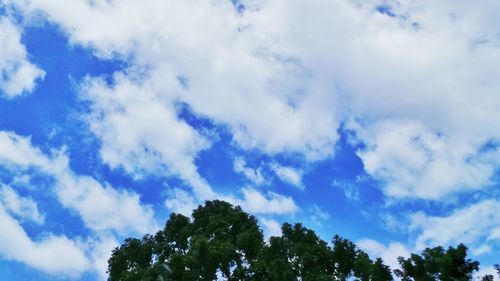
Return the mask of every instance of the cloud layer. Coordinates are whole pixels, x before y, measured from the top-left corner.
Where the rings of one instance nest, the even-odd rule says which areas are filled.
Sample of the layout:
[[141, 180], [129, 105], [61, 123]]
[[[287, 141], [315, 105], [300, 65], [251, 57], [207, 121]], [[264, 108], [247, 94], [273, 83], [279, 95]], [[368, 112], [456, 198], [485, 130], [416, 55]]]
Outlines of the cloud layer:
[[37, 79], [43, 79], [45, 75], [44, 71], [29, 62], [27, 53], [25, 47], [21, 42], [21, 32], [18, 27], [9, 17], [0, 15], [0, 90], [0, 97], [9, 98], [13, 98], [34, 91]]
[[[17, 6], [30, 15], [41, 13], [64, 29], [72, 42], [92, 47], [99, 56], [130, 59], [130, 69], [116, 75], [111, 87], [98, 78], [87, 79], [85, 91], [93, 105], [92, 129], [103, 142], [102, 157], [111, 167], [120, 166], [131, 172], [150, 171], [164, 165], [197, 187], [195, 192], [209, 194], [209, 189], [197, 173], [192, 160], [209, 143], [197, 132], [176, 117], [175, 103], [181, 101], [186, 103], [198, 114], [230, 127], [236, 143], [245, 148], [257, 148], [268, 153], [299, 152], [311, 160], [332, 156], [340, 123], [345, 122], [366, 146], [359, 154], [369, 174], [387, 183], [384, 188], [388, 196], [437, 199], [455, 192], [480, 188], [487, 184], [498, 164], [498, 153], [483, 153], [482, 147], [500, 138], [495, 126], [500, 121], [498, 91], [498, 68], [491, 62], [500, 54], [496, 39], [497, 29], [491, 24], [497, 4], [493, 1], [471, 6], [464, 1], [449, 5], [426, 2], [419, 4], [408, 1], [363, 2], [351, 1], [311, 1], [306, 4], [299, 1], [240, 1], [247, 8], [239, 13], [228, 0], [203, 3], [192, 1], [145, 1], [95, 2], [76, 1], [63, 7], [50, 0], [16, 1]], [[137, 160], [137, 165], [130, 167], [129, 160]], [[115, 140], [120, 140], [120, 146], [113, 146]]]

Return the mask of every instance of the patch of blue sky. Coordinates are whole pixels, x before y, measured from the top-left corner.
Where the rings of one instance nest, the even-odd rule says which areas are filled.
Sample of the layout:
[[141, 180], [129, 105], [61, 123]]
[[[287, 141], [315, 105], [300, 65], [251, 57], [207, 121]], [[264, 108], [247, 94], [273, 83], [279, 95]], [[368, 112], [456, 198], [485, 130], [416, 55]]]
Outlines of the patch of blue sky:
[[244, 4], [241, 0], [231, 0], [231, 2], [238, 13], [242, 13], [246, 10], [246, 6]]
[[[95, 174], [95, 169], [102, 169], [103, 166], [98, 164], [98, 144], [94, 139], [89, 137], [86, 127], [78, 116], [84, 110], [78, 98], [77, 91], [72, 80], [79, 80], [88, 75], [98, 75], [109, 74], [120, 68], [120, 62], [106, 62], [95, 58], [90, 50], [68, 45], [67, 39], [56, 27], [48, 24], [38, 26], [28, 27], [24, 30], [22, 40], [29, 54], [30, 61], [46, 72], [44, 80], [39, 82], [34, 93], [12, 100], [6, 100], [0, 99], [0, 111], [3, 115], [0, 119], [0, 129], [14, 132], [19, 135], [30, 136], [32, 144], [42, 150], [45, 154], [50, 155], [54, 149], [58, 150], [65, 146], [70, 157], [71, 168], [82, 174]], [[17, 189], [21, 195], [29, 195], [35, 198], [40, 209], [46, 216], [43, 226], [29, 224], [24, 227], [29, 236], [36, 237], [39, 233], [48, 232], [64, 234], [70, 237], [86, 235], [88, 231], [77, 214], [72, 213], [66, 209], [56, 200], [53, 188], [54, 183], [52, 178], [37, 172], [36, 169], [14, 172], [1, 169], [0, 174], [5, 183], [27, 187]], [[31, 175], [27, 183], [16, 183], [16, 179], [24, 175]]]
[[390, 17], [397, 17], [397, 16], [390, 6], [386, 4], [382, 4], [384, 5], [378, 5], [376, 8], [377, 11], [382, 14], [386, 15]]
[[[59, 280], [61, 279], [51, 275], [43, 272], [25, 265], [21, 263], [4, 259], [0, 259], [0, 272], [1, 280], [15, 280], [38, 281], [52, 281]], [[80, 279], [82, 281], [85, 279]]]
[[0, 100], [0, 111], [3, 115], [0, 121], [0, 129], [12, 131], [20, 135], [31, 136], [32, 142], [46, 153], [55, 148], [65, 145], [70, 149], [75, 148], [72, 153], [84, 152], [77, 155], [78, 161], [73, 161], [87, 167], [85, 159], [89, 157], [94, 157], [90, 151], [96, 151], [92, 142], [88, 143], [89, 138], [81, 136], [87, 131], [78, 116], [84, 109], [78, 98], [76, 89], [72, 79], [78, 80], [87, 75], [95, 75], [110, 74], [121, 66], [119, 62], [107, 62], [96, 59], [89, 50], [74, 46], [69, 46], [67, 40], [54, 25], [44, 24], [43, 26], [29, 27], [24, 30], [22, 41], [30, 55], [30, 61], [46, 72], [44, 80], [39, 82], [34, 93], [12, 100]]

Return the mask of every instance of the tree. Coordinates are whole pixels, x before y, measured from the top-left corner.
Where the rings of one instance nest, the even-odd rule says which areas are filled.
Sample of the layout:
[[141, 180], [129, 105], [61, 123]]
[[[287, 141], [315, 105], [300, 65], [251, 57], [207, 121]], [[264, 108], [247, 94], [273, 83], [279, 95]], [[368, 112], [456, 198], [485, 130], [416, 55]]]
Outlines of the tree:
[[142, 240], [131, 238], [126, 239], [120, 247], [113, 250], [112, 256], [108, 262], [109, 264], [108, 268], [109, 280], [121, 280], [125, 281], [144, 280], [150, 279], [157, 275], [152, 269], [153, 245], [153, 238], [149, 235], [145, 235]]
[[486, 274], [488, 275], [484, 275], [481, 279], [481, 281], [494, 281], [494, 276], [490, 274]]
[[353, 274], [356, 280], [364, 281], [368, 281], [371, 280], [373, 263], [372, 261], [366, 253], [360, 250], [358, 250], [355, 257], [354, 264], [354, 272]]
[[357, 248], [355, 244], [347, 239], [343, 238], [338, 235], [335, 235], [332, 242], [334, 246], [333, 247], [333, 258], [335, 274], [338, 278], [342, 281], [346, 280], [354, 274], [355, 264], [357, 253]]
[[312, 231], [299, 224], [292, 225], [285, 223], [282, 227], [282, 237], [271, 237], [269, 245], [264, 249], [261, 257], [260, 270], [260, 280], [279, 281], [283, 280], [324, 281], [333, 280], [333, 276], [332, 255], [330, 247]]
[[455, 248], [450, 246], [445, 252], [442, 247], [428, 248], [423, 251], [421, 255], [412, 254], [410, 258], [406, 259], [401, 257], [398, 259], [401, 269], [395, 270], [395, 274], [400, 277], [403, 281], [410, 280], [420, 280], [424, 281], [441, 280], [441, 281], [472, 280], [472, 272], [479, 270], [479, 263], [466, 258], [467, 256], [467, 246], [460, 244]]
[[370, 280], [375, 281], [388, 281], [393, 280], [392, 274], [390, 269], [389, 266], [385, 265], [382, 260], [381, 258], [377, 258], [375, 262], [371, 267], [370, 276]]
[[[341, 281], [347, 280], [366, 281], [393, 281], [390, 268], [379, 258], [372, 261], [368, 255], [349, 240], [335, 234], [330, 245], [311, 230], [298, 223], [294, 225], [283, 223], [281, 236], [271, 237], [266, 243], [255, 218], [225, 201], [209, 201], [195, 209], [190, 218], [180, 214], [171, 214], [164, 227], [154, 235], [145, 235], [141, 239], [127, 238], [120, 247], [114, 249], [108, 263], [108, 281], [155, 281], [164, 280], [187, 281], [209, 281], [216, 280], [239, 281]], [[467, 247], [461, 244], [456, 247], [449, 247], [446, 251], [441, 247], [425, 249], [420, 255], [413, 253], [409, 259], [399, 257], [400, 269], [395, 270], [395, 274], [404, 281], [452, 281], [472, 280], [472, 273], [478, 270], [479, 263], [467, 258]], [[483, 281], [492, 281], [492, 275], [482, 277]], [[500, 267], [495, 267], [500, 272]]]
[[182, 215], [172, 214], [163, 229], [154, 236], [147, 235], [141, 240], [128, 238], [122, 246], [114, 250], [108, 264], [109, 280], [155, 280], [162, 270], [162, 265], [166, 263], [170, 267], [173, 280], [215, 280], [218, 273], [228, 280], [248, 280], [252, 274], [252, 269], [263, 245], [263, 236], [255, 218], [242, 211], [240, 207], [233, 207], [229, 203], [221, 201], [208, 201], [205, 206], [198, 207], [193, 213], [192, 220]]

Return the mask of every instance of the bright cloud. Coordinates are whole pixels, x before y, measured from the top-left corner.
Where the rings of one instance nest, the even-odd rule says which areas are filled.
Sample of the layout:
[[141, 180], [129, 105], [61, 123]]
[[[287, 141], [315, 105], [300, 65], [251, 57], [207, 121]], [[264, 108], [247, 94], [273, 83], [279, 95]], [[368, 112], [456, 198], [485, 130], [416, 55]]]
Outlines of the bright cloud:
[[[151, 232], [158, 229], [151, 206], [141, 204], [139, 195], [133, 192], [125, 190], [119, 190], [107, 184], [101, 184], [92, 177], [77, 175], [70, 169], [67, 156], [61, 151], [51, 156], [47, 155], [31, 144], [30, 139], [9, 132], [1, 131], [0, 136], [1, 147], [0, 152], [0, 166], [18, 172], [28, 171], [28, 167], [34, 167], [46, 174], [55, 178], [54, 194], [59, 202], [65, 207], [77, 213], [81, 218], [87, 227], [97, 234], [105, 233], [109, 231], [120, 234]], [[90, 266], [90, 262], [84, 251], [84, 247], [77, 247], [77, 242], [63, 236], [50, 235], [41, 242], [33, 242], [18, 222], [7, 214], [5, 209], [22, 218], [28, 216], [33, 220], [42, 220], [35, 201], [26, 198], [22, 198], [10, 188], [2, 187], [2, 194], [7, 196], [2, 197], [2, 217], [10, 231], [4, 232], [6, 244], [0, 248], [0, 254], [10, 259], [18, 260], [44, 271], [51, 273], [67, 274], [76, 276], [90, 269], [99, 270]], [[70, 255], [63, 263], [59, 260], [65, 256], [51, 256], [59, 252]], [[11, 241], [18, 241], [10, 246]]]
[[17, 216], [21, 219], [31, 221], [40, 224], [44, 222], [44, 216], [39, 212], [37, 204], [32, 198], [28, 197], [22, 197], [11, 187], [6, 185], [0, 186], [0, 204], [2, 204], [6, 210]]
[[446, 195], [458, 191], [480, 189], [488, 185], [494, 171], [495, 164], [489, 153], [481, 154], [476, 151], [477, 147], [472, 147], [463, 143], [459, 140], [449, 140], [444, 136], [429, 131], [420, 124], [412, 122], [391, 122], [378, 123], [365, 131], [361, 138], [365, 140], [367, 147], [357, 153], [363, 161], [367, 172], [387, 183], [384, 189], [388, 195], [396, 197], [415, 197], [429, 199], [439, 199]]
[[304, 186], [302, 182], [302, 172], [294, 168], [290, 167], [282, 166], [274, 162], [271, 166], [272, 169], [278, 177], [279, 179], [300, 189], [304, 189]]
[[173, 188], [175, 189], [169, 191], [169, 197], [165, 201], [165, 206], [170, 210], [175, 213], [182, 214], [189, 217], [194, 209], [198, 206], [197, 201], [190, 193], [184, 190], [177, 188]]
[[259, 218], [259, 221], [262, 226], [263, 226], [264, 230], [265, 237], [268, 239], [269, 238], [272, 236], [279, 236], [282, 234], [280, 222], [279, 224], [276, 220], [263, 218]]
[[43, 79], [45, 75], [44, 71], [40, 69], [28, 61], [27, 53], [25, 47], [21, 42], [21, 36], [19, 28], [7, 17], [0, 16], [0, 96], [11, 98], [34, 91], [37, 79]]
[[399, 268], [398, 257], [403, 257], [407, 258], [410, 257], [410, 250], [404, 245], [398, 242], [394, 242], [386, 246], [374, 240], [370, 239], [363, 239], [357, 242], [358, 246], [369, 254], [372, 258], [381, 257], [383, 261], [393, 269]]
[[267, 192], [267, 194], [263, 194], [256, 189], [248, 188], [243, 188], [242, 190], [244, 198], [243, 200], [231, 200], [240, 205], [247, 211], [252, 213], [261, 214], [291, 214], [296, 213], [299, 209], [292, 198], [272, 192]]
[[[113, 167], [121, 167], [136, 174], [166, 166], [170, 172], [180, 175], [194, 186], [196, 193], [211, 193], [210, 189], [197, 173], [191, 161], [207, 144], [197, 131], [176, 118], [174, 102], [185, 101], [196, 113], [229, 126], [237, 143], [244, 148], [258, 148], [270, 154], [289, 151], [304, 153], [310, 160], [332, 156], [340, 121], [345, 120], [361, 120], [361, 125], [352, 127], [368, 148], [359, 152], [368, 173], [386, 183], [385, 191], [388, 196], [437, 199], [451, 193], [481, 188], [491, 177], [499, 159], [483, 153], [480, 148], [489, 141], [500, 139], [499, 131], [492, 129], [500, 122], [498, 91], [498, 68], [492, 62], [500, 53], [495, 40], [482, 40], [498, 33], [491, 20], [496, 18], [494, 0], [472, 7], [464, 3], [447, 5], [426, 2], [419, 5], [396, 1], [383, 2], [395, 17], [375, 11], [382, 2], [310, 1], [306, 5], [300, 1], [242, 1], [247, 9], [240, 15], [228, 1], [214, 1], [201, 4], [190, 1], [122, 1], [114, 3], [99, 1], [92, 4], [82, 1], [61, 6], [50, 0], [15, 2], [26, 14], [41, 11], [66, 30], [73, 42], [93, 47], [100, 56], [132, 57], [130, 69], [124, 74], [116, 75], [113, 87], [93, 79], [87, 90], [89, 99], [93, 102], [93, 132], [103, 141], [102, 158]], [[325, 35], [324, 26], [331, 27]], [[437, 15], [456, 15], [452, 18]]]
[[255, 169], [247, 166], [247, 163], [241, 158], [236, 158], [233, 163], [233, 167], [235, 172], [241, 174], [246, 178], [256, 185], [260, 185], [264, 183], [265, 179], [262, 173], [262, 171], [260, 167]]
[[103, 185], [90, 177], [77, 175], [70, 169], [67, 157], [61, 153], [50, 157], [44, 154], [38, 149], [31, 145], [29, 138], [25, 138], [9, 132], [0, 131], [0, 141], [4, 149], [0, 150], [0, 165], [20, 169], [24, 169], [31, 166], [37, 167], [48, 175], [53, 176], [56, 180], [55, 193], [59, 201], [66, 207], [78, 212], [88, 227], [94, 230], [113, 230], [120, 231], [131, 230], [141, 233], [155, 228], [151, 207], [141, 205], [137, 194], [123, 190], [118, 190], [108, 185]]
[[2, 226], [2, 231], [0, 231], [0, 256], [4, 258], [21, 262], [33, 267], [49, 273], [62, 275], [72, 277], [78, 276], [85, 271], [89, 269], [90, 264], [80, 244], [64, 236], [58, 236], [50, 235], [36, 241], [32, 240], [17, 221], [7, 213], [3, 206], [0, 205], [0, 223]]
[[[130, 173], [139, 178], [149, 174], [158, 173], [171, 173], [175, 175], [179, 175], [191, 185], [199, 198], [206, 199], [213, 197], [213, 191], [198, 174], [197, 169], [193, 162], [198, 152], [208, 146], [208, 142], [191, 127], [184, 122], [178, 119], [173, 102], [168, 96], [162, 97], [155, 94], [154, 86], [143, 82], [138, 85], [122, 74], [116, 74], [112, 88], [108, 87], [103, 80], [89, 80], [83, 90], [86, 99], [92, 102], [92, 112], [89, 117], [90, 129], [102, 140], [101, 155], [102, 159], [112, 167], [121, 167]], [[176, 85], [174, 81], [169, 81]]]
[[446, 216], [429, 216], [422, 213], [417, 213], [412, 216], [411, 223], [411, 229], [419, 232], [415, 243], [417, 249], [422, 249], [429, 246], [444, 245], [463, 243], [474, 245], [489, 240], [494, 240], [494, 234], [496, 229], [500, 227], [500, 201], [491, 199], [476, 203], [454, 211], [450, 214]]

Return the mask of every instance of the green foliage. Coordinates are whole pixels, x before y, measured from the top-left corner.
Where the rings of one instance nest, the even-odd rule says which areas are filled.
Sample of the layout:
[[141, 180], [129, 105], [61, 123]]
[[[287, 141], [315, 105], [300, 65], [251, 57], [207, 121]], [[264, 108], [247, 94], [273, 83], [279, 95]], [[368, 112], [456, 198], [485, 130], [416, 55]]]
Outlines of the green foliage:
[[406, 259], [400, 257], [399, 261], [401, 268], [395, 271], [395, 274], [400, 277], [403, 281], [410, 280], [420, 280], [424, 281], [431, 280], [452, 281], [463, 280], [472, 280], [472, 274], [479, 269], [479, 263], [466, 258], [467, 254], [467, 246], [460, 244], [455, 248], [450, 246], [445, 252], [442, 247], [428, 248], [423, 251], [421, 255], [412, 254], [410, 258]]
[[[171, 214], [163, 229], [154, 235], [146, 235], [141, 239], [127, 238], [121, 246], [114, 249], [108, 263], [108, 281], [157, 281], [161, 280], [190, 281], [210, 281], [214, 280], [243, 281], [342, 281], [348, 280], [371, 281], [392, 281], [393, 277], [390, 269], [379, 257], [374, 261], [351, 241], [338, 235], [334, 236], [330, 245], [301, 224], [282, 224], [282, 236], [272, 237], [266, 243], [255, 218], [248, 214], [226, 202], [216, 200], [207, 202], [193, 211], [191, 218], [178, 214]], [[421, 255], [413, 254], [409, 259], [399, 258], [400, 268], [394, 273], [404, 281], [411, 280], [419, 281], [436, 280], [448, 281], [455, 280], [471, 280], [473, 271], [478, 270], [478, 263], [467, 258], [467, 248], [461, 244], [455, 248], [451, 247], [445, 250], [441, 247], [424, 250]], [[487, 275], [481, 280], [490, 281], [493, 276]]]
[[489, 274], [485, 275], [481, 278], [481, 281], [494, 281], [494, 276]]
[[255, 280], [283, 280], [324, 281], [333, 280], [332, 255], [331, 250], [326, 243], [317, 236], [313, 231], [306, 228], [300, 224], [292, 225], [285, 223], [282, 227], [282, 237], [271, 237], [269, 244], [262, 252], [259, 266], [259, 278]]
[[218, 272], [227, 280], [245, 280], [251, 275], [252, 269], [263, 246], [263, 237], [255, 218], [245, 213], [238, 207], [234, 207], [224, 201], [211, 201], [193, 211], [192, 220], [180, 214], [172, 214], [163, 229], [154, 236], [145, 236], [142, 240], [134, 239], [127, 239], [122, 246], [114, 250], [108, 264], [109, 280], [155, 280], [160, 273], [163, 264], [168, 264], [171, 271], [170, 275], [171, 280], [215, 280]]
[[385, 265], [382, 260], [381, 258], [377, 258], [375, 262], [371, 267], [371, 279], [372, 281], [376, 281], [393, 280], [393, 278], [389, 266]]

